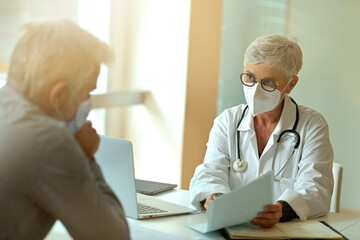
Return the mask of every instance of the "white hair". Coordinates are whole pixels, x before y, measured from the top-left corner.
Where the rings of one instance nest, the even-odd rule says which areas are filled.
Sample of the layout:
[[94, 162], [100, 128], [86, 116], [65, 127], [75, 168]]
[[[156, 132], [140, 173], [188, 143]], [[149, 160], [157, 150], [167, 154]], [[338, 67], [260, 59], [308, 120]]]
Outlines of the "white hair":
[[8, 75], [8, 84], [24, 94], [29, 98], [33, 98], [45, 84], [60, 80], [69, 81], [71, 85], [78, 87], [94, 71], [96, 67], [102, 63], [110, 63], [113, 57], [113, 54], [108, 45], [81, 28], [76, 24], [69, 20], [62, 19], [40, 23], [31, 23], [24, 26], [25, 32], [18, 42], [12, 54], [10, 61]]
[[257, 38], [249, 45], [245, 52], [244, 57], [244, 63], [255, 64], [261, 63], [269, 67], [275, 67], [283, 73], [289, 78], [297, 75], [300, 70], [302, 66], [302, 52], [299, 46], [296, 41], [280, 35], [266, 35]]

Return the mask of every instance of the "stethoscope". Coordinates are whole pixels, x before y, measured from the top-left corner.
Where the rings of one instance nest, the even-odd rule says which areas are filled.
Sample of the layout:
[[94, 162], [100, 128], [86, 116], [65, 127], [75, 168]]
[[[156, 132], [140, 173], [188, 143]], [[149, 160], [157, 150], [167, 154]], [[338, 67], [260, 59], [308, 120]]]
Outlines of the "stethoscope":
[[[299, 118], [299, 111], [298, 106], [295, 101], [291, 98], [291, 101], [295, 104], [296, 108], [296, 118], [292, 129], [285, 130], [281, 132], [277, 140], [277, 145], [273, 159], [272, 164], [272, 170], [273, 168], [274, 160], [276, 156], [277, 150], [277, 148], [284, 134], [293, 134], [295, 138], [295, 140], [292, 146], [293, 149], [289, 157], [284, 165], [277, 174], [274, 175], [274, 180], [279, 181], [276, 177], [281, 173], [289, 161], [292, 156], [294, 152], [298, 147], [300, 143], [300, 136], [296, 130], [298, 124]], [[247, 167], [247, 162], [245, 159], [241, 159], [240, 154], [240, 132], [238, 129], [244, 117], [247, 110], [248, 110], [248, 106], [246, 106], [242, 113], [239, 123], [237, 125], [236, 143], [237, 147], [237, 157], [233, 164], [233, 167], [234, 171], [239, 172], [243, 172]]]

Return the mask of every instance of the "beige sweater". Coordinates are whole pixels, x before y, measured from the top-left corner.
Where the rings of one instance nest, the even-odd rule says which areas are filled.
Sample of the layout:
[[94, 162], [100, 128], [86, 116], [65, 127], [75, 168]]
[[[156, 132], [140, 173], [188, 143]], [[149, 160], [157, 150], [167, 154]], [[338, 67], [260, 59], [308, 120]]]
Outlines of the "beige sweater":
[[96, 163], [91, 164], [86, 157], [71, 133], [62, 122], [44, 115], [40, 109], [25, 99], [12, 88], [6, 86], [0, 90], [0, 239], [43, 239], [52, 227], [56, 219], [61, 221], [74, 239], [129, 239], [129, 229], [122, 206], [105, 181], [99, 167]]

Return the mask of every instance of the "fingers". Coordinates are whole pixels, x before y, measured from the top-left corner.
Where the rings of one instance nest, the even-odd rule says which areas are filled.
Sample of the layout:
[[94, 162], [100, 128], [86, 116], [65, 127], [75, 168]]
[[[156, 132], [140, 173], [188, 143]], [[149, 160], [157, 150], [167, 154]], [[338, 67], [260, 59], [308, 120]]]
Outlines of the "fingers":
[[84, 129], [93, 129], [92, 124], [92, 122], [88, 120], [86, 120], [82, 127]]
[[206, 210], [206, 214], [208, 214], [208, 207], [210, 203], [214, 200], [213, 197], [215, 195], [209, 195], [206, 199], [206, 201], [204, 205], [204, 207]]
[[208, 214], [208, 204], [209, 203], [205, 202], [204, 207], [206, 210], [206, 214]]
[[266, 219], [258, 218], [254, 218], [250, 223], [254, 225], [255, 225], [265, 228], [270, 228], [274, 226], [274, 225], [278, 223], [279, 222], [274, 219]]
[[283, 206], [279, 203], [280, 204], [274, 203], [276, 204], [267, 205], [264, 207], [264, 211], [267, 212], [277, 212], [281, 213], [282, 207]]
[[282, 215], [282, 205], [277, 203], [276, 203], [272, 205], [266, 205], [263, 212], [259, 212], [255, 218], [250, 222], [251, 224], [266, 228], [269, 228], [273, 226], [279, 222]]
[[98, 149], [100, 141], [100, 138], [96, 131], [97, 130], [92, 127], [92, 125], [91, 121], [86, 121], [79, 131], [75, 133], [75, 137], [79, 143], [85, 154], [88, 158], [91, 161], [95, 161], [94, 155]]

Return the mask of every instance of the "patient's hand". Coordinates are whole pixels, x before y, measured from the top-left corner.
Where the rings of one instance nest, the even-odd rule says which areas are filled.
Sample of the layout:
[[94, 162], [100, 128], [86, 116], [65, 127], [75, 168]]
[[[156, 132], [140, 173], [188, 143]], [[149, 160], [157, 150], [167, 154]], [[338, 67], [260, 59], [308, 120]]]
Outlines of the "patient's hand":
[[79, 143], [85, 154], [91, 162], [92, 161], [96, 162], [95, 161], [94, 155], [98, 149], [100, 141], [100, 138], [96, 131], [92, 126], [92, 124], [90, 121], [86, 121], [79, 131], [75, 133], [75, 137]]
[[279, 202], [275, 202], [274, 204], [270, 205], [266, 205], [263, 212], [259, 212], [257, 215], [250, 223], [264, 228], [268, 228], [272, 227], [279, 222], [281, 217], [282, 217], [282, 204]]

